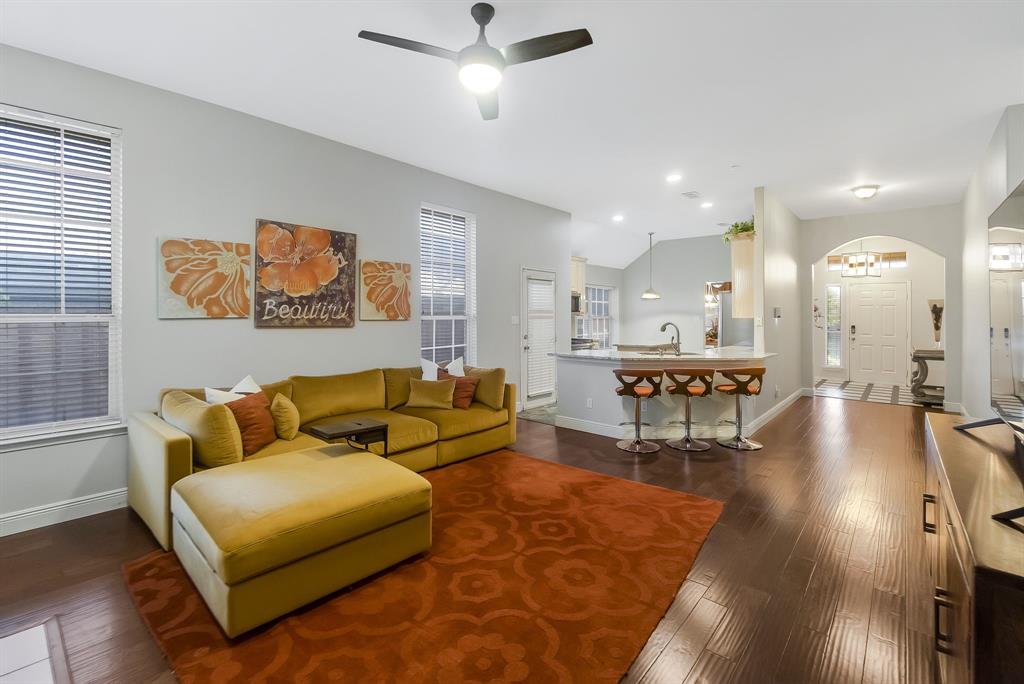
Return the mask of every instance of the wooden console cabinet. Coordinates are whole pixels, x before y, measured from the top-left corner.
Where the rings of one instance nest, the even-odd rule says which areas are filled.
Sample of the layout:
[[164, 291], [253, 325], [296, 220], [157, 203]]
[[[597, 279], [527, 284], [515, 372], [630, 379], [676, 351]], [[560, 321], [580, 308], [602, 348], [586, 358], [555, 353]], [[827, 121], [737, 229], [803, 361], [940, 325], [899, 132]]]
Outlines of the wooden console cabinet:
[[1024, 505], [1024, 488], [1015, 466], [1013, 438], [1007, 425], [980, 428], [964, 434], [952, 428], [965, 420], [955, 415], [934, 413], [927, 415], [926, 458], [926, 486], [922, 506], [922, 533], [929, 535], [929, 564], [934, 587], [932, 613], [938, 680], [944, 684], [1022, 682], [1024, 678], [1024, 527], [1016, 528], [992, 520], [992, 514]]

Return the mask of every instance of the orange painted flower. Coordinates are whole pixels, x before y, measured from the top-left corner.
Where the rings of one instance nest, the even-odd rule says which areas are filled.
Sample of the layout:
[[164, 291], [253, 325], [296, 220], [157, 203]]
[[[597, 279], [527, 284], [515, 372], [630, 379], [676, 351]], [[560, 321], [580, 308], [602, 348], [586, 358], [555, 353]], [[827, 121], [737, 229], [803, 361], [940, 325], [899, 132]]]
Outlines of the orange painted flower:
[[340, 268], [345, 265], [344, 258], [332, 252], [330, 232], [324, 229], [301, 226], [290, 232], [275, 224], [265, 223], [257, 231], [257, 251], [260, 258], [268, 264], [259, 270], [258, 276], [263, 287], [272, 292], [283, 292], [288, 295], [294, 297], [311, 295], [337, 277]]
[[174, 274], [169, 285], [171, 291], [183, 297], [191, 309], [202, 307], [209, 317], [247, 317], [249, 313], [249, 286], [248, 271], [250, 264], [250, 248], [249, 244], [186, 239], [171, 239], [161, 243], [161, 254], [166, 272]]
[[377, 310], [385, 315], [388, 320], [408, 320], [411, 316], [410, 292], [411, 286], [411, 264], [383, 261], [362, 261], [361, 270], [366, 300], [373, 304]]

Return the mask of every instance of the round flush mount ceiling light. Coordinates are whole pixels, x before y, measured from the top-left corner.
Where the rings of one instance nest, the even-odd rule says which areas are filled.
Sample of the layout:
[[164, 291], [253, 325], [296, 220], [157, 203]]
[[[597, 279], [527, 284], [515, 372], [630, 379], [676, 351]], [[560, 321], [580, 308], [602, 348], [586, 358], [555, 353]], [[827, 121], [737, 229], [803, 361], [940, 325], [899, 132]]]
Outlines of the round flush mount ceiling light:
[[880, 185], [861, 185], [851, 189], [851, 191], [857, 198], [864, 199], [869, 199], [875, 196], [880, 188]]
[[624, 219], [624, 215], [620, 214], [616, 214], [611, 217], [611, 220], [617, 223], [621, 223]]
[[713, 203], [709, 201], [706, 201], [700, 204], [701, 208], [707, 209], [713, 207]]
[[673, 172], [668, 174], [665, 179], [667, 183], [673, 184], [678, 182], [682, 180], [682, 174], [677, 172]]

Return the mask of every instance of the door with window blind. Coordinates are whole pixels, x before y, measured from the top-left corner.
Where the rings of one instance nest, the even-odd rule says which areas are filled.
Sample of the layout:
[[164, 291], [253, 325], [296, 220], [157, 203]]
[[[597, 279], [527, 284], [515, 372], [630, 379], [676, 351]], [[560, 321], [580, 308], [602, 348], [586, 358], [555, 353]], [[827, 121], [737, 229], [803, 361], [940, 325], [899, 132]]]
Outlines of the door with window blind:
[[552, 272], [525, 270], [523, 276], [523, 300], [524, 322], [522, 367], [523, 371], [523, 384], [525, 388], [524, 405], [530, 407], [553, 403], [555, 399], [555, 358], [551, 355], [555, 352], [556, 338], [555, 309], [555, 276]]

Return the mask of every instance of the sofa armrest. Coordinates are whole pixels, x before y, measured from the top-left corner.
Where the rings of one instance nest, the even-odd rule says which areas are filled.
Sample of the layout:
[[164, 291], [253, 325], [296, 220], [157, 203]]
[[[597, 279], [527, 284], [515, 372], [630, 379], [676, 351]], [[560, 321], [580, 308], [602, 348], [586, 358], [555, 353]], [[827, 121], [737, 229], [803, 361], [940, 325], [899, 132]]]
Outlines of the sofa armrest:
[[168, 550], [172, 547], [170, 500], [170, 491], [174, 483], [192, 473], [192, 440], [188, 434], [172, 426], [152, 413], [140, 412], [130, 415], [128, 423], [129, 451], [127, 496], [129, 504], [149, 527], [162, 547]]
[[516, 384], [505, 384], [503, 407], [507, 410], [509, 418], [508, 424], [509, 428], [509, 445], [513, 444], [516, 440], [517, 419], [516, 392]]

